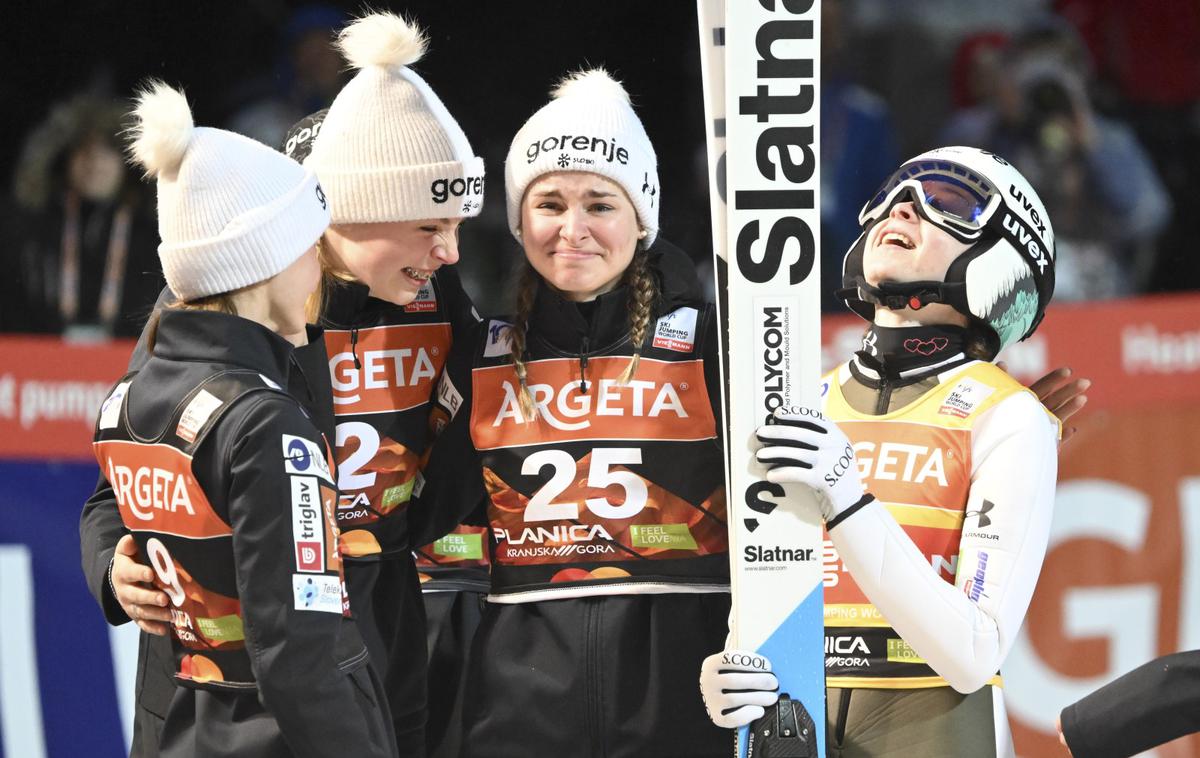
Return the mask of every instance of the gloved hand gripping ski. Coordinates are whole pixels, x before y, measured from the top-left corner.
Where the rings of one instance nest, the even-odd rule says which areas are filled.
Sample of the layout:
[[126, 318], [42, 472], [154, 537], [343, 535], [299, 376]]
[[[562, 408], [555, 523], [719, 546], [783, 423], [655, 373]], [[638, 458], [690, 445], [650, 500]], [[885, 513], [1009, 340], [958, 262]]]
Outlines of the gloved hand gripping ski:
[[780, 408], [755, 434], [764, 446], [755, 454], [758, 461], [768, 467], [767, 479], [772, 482], [783, 483], [791, 482], [804, 484], [816, 491], [827, 531], [831, 529], [858, 510], [874, 501], [874, 496], [864, 491], [853, 447], [840, 428], [815, 409], [804, 407]]
[[700, 679], [701, 694], [708, 714], [713, 723], [722, 728], [734, 728], [744, 726], [764, 716], [767, 707], [773, 705], [778, 699], [778, 680], [771, 670], [771, 663], [765, 656], [751, 651], [731, 648], [709, 656], [703, 661]]

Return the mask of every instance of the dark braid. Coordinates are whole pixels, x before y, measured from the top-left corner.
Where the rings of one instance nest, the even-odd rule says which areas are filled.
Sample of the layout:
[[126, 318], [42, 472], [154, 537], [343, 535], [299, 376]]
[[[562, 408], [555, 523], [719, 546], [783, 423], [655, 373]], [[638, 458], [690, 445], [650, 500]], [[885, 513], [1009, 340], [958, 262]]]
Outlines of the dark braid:
[[526, 336], [529, 318], [532, 312], [539, 277], [527, 259], [521, 273], [517, 289], [516, 304], [513, 321], [509, 333], [511, 358], [519, 383], [518, 399], [522, 415], [526, 423], [533, 421], [537, 414], [536, 406], [527, 383], [527, 369], [524, 358], [526, 347]]
[[637, 371], [653, 308], [659, 296], [659, 284], [648, 264], [648, 254], [640, 244], [629, 267], [627, 276], [629, 319], [629, 335], [633, 348], [632, 358], [618, 380], [620, 384], [628, 384]]

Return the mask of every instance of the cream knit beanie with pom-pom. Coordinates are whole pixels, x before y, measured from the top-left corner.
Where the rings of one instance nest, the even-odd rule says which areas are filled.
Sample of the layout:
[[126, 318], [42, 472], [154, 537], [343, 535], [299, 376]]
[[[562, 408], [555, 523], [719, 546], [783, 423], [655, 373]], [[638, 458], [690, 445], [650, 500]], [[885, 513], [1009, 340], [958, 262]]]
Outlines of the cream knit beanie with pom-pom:
[[529, 184], [543, 174], [564, 171], [581, 171], [599, 174], [621, 185], [635, 207], [640, 225], [647, 231], [645, 245], [652, 244], [658, 232], [659, 192], [655, 151], [640, 120], [633, 111], [627, 91], [602, 68], [570, 74], [552, 91], [553, 99], [530, 117], [513, 138], [507, 158], [505, 180], [509, 226], [514, 236], [518, 236], [522, 200]]
[[419, 27], [391, 13], [374, 13], [352, 22], [339, 35], [339, 45], [346, 60], [359, 71], [334, 99], [305, 164], [317, 173], [331, 200], [333, 223], [368, 223], [476, 216], [481, 210], [484, 187], [484, 161], [475, 155], [464, 133], [432, 89], [409, 66], [422, 58], [427, 42]]
[[138, 95], [131, 144], [132, 158], [157, 179], [159, 244], [158, 252], [167, 284], [176, 296], [185, 301], [231, 291], [262, 282], [284, 270], [314, 244], [331, 221], [327, 201], [314, 173], [269, 147], [244, 136], [219, 129], [195, 127], [185, 95], [161, 82], [152, 82]]

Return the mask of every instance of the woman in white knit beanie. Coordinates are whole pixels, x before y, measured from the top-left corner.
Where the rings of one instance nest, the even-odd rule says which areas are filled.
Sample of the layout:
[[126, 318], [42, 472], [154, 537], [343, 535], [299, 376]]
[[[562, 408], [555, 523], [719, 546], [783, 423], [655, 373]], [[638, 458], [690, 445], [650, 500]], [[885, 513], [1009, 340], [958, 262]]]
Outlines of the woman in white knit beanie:
[[167, 283], [179, 301], [157, 312], [148, 361], [113, 387], [96, 422], [94, 449], [127, 533], [117, 551], [138, 556], [152, 566], [152, 579], [140, 593], [155, 598], [152, 605], [121, 604], [144, 631], [169, 634], [176, 683], [165, 720], [154, 735], [143, 734], [134, 752], [191, 756], [394, 755], [391, 723], [381, 703], [382, 680], [368, 667], [366, 650], [345, 601], [328, 443], [304, 407], [287, 391], [298, 348], [308, 342], [304, 305], [320, 276], [315, 243], [330, 221], [328, 202], [313, 172], [252, 139], [218, 129], [195, 127], [183, 94], [156, 82], [138, 98], [132, 155], [157, 181], [161, 263]]
[[372, 296], [401, 305], [409, 304], [438, 268], [458, 261], [457, 231], [462, 219], [476, 216], [483, 205], [484, 161], [475, 155], [465, 135], [432, 89], [410, 66], [422, 59], [428, 42], [418, 26], [394, 14], [376, 13], [354, 21], [340, 33], [338, 44], [346, 60], [359, 72], [345, 85], [328, 110], [305, 164], [319, 175], [332, 204], [332, 225], [325, 242], [330, 260], [347, 275], [368, 285]]
[[733, 749], [732, 738], [710, 724], [695, 685], [693, 669], [707, 653], [705, 645], [723, 642], [729, 605], [722, 451], [717, 436], [719, 368], [715, 310], [705, 298], [689, 256], [658, 237], [660, 197], [655, 152], [623, 86], [601, 69], [568, 76], [554, 91], [552, 100], [531, 116], [512, 140], [505, 168], [509, 224], [526, 257], [511, 319], [484, 322], [471, 340], [456, 343], [437, 397], [452, 420], [439, 438], [427, 468], [421, 506], [451, 521], [483, 499], [472, 523], [487, 523], [491, 546], [491, 590], [468, 662], [463, 757], [519, 755], [724, 758]]
[[[303, 163], [320, 177], [331, 205], [332, 224], [320, 243], [325, 275], [319, 305], [309, 311], [326, 328], [337, 425], [336, 443], [342, 507], [338, 509], [350, 596], [373, 657], [385, 678], [400, 754], [417, 758], [426, 752], [426, 632], [424, 608], [406, 513], [419, 481], [420, 461], [429, 443], [429, 400], [453, 341], [476, 322], [475, 312], [452, 267], [459, 259], [458, 232], [462, 221], [481, 212], [485, 168], [456, 121], [424, 79], [411, 68], [426, 53], [426, 37], [414, 23], [390, 13], [372, 13], [353, 22], [340, 33], [338, 43], [343, 55], [357, 73], [336, 97], [322, 120], [302, 122], [288, 147], [311, 138], [311, 151]], [[430, 724], [444, 725], [446, 713], [432, 715]]]

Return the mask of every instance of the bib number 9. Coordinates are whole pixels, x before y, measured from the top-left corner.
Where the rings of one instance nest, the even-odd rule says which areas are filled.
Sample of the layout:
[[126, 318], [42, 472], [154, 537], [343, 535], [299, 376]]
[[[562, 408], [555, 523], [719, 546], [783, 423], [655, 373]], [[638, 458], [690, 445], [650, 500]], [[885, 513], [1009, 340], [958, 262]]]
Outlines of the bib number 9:
[[[628, 519], [643, 511], [648, 499], [648, 492], [645, 481], [631, 471], [613, 470], [614, 466], [642, 463], [641, 448], [597, 448], [592, 451], [586, 483], [586, 487], [602, 489], [612, 485], [620, 486], [626, 492], [621, 504], [614, 504], [604, 497], [585, 498], [584, 504], [596, 516], [607, 519]], [[521, 471], [523, 475], [539, 475], [544, 467], [550, 466], [554, 469], [550, 480], [535, 493], [525, 509], [525, 521], [571, 520], [579, 517], [579, 502], [553, 502], [574, 483], [577, 463], [568, 452], [561, 450], [543, 450], [532, 454], [524, 460]]]
[[147, 542], [148, 557], [156, 575], [173, 605], [177, 607], [182, 606], [186, 596], [179, 582], [178, 575], [174, 563], [162, 542], [156, 538], [150, 538]]

